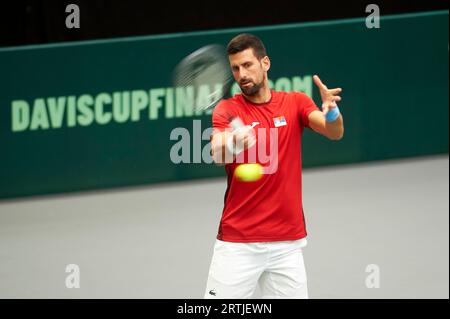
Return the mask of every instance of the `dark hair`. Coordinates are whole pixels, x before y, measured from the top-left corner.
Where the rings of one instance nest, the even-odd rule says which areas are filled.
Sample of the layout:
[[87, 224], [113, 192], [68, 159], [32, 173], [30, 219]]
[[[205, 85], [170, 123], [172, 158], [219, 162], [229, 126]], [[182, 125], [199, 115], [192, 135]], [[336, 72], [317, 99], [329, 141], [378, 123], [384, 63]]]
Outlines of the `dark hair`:
[[232, 55], [245, 50], [249, 48], [252, 48], [255, 56], [259, 59], [261, 59], [267, 55], [265, 47], [261, 39], [254, 35], [246, 33], [238, 35], [231, 40], [227, 46], [227, 51], [228, 55]]

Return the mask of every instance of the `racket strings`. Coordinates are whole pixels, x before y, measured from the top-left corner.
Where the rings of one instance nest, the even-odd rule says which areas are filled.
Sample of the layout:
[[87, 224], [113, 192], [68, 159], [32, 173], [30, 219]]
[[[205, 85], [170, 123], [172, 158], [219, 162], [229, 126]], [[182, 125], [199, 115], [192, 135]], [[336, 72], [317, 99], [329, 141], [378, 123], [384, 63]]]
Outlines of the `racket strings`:
[[176, 87], [192, 88], [194, 96], [193, 105], [197, 113], [207, 110], [216, 106], [225, 95], [228, 94], [231, 87], [231, 83], [233, 78], [231, 74], [226, 56], [222, 47], [217, 45], [211, 45], [202, 48], [192, 53], [184, 59], [180, 63], [175, 70], [174, 77], [174, 83]]

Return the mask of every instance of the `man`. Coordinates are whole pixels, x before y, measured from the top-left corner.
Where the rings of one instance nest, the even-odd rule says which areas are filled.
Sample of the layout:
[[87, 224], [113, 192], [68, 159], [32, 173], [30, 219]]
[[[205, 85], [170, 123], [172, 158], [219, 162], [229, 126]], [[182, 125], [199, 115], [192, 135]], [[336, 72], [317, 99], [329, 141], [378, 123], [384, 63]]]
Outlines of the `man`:
[[[340, 93], [342, 89], [328, 89], [316, 75], [314, 80], [320, 91], [323, 103], [322, 112], [306, 94], [298, 92], [277, 92], [269, 88], [268, 77], [270, 61], [263, 44], [259, 38], [250, 34], [240, 34], [231, 40], [227, 47], [230, 65], [235, 80], [243, 93], [222, 101], [213, 112], [213, 133], [211, 139], [212, 152], [215, 163], [225, 166], [228, 177], [228, 182], [225, 198], [225, 203], [209, 272], [205, 294], [205, 298], [250, 298], [253, 294], [257, 284], [260, 284], [263, 298], [308, 298], [306, 275], [301, 249], [306, 245], [306, 231], [302, 205], [301, 176], [301, 138], [303, 129], [307, 127], [333, 140], [340, 140], [343, 135], [343, 120], [336, 103], [341, 100]], [[276, 169], [264, 174], [259, 180], [246, 183], [238, 180], [233, 174], [238, 164], [236, 158], [256, 147], [265, 147], [271, 144], [268, 140], [261, 142], [262, 134], [269, 130], [277, 135], [275, 148], [277, 159]], [[246, 125], [244, 128], [230, 129], [230, 118], [239, 118]], [[255, 160], [260, 164], [260, 157]], [[242, 145], [240, 151], [237, 145]]]

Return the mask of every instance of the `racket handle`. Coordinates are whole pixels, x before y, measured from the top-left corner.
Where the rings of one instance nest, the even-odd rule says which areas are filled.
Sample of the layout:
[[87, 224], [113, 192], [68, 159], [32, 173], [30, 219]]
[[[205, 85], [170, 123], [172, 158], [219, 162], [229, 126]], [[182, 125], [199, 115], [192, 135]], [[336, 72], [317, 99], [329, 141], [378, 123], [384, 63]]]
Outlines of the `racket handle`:
[[245, 125], [242, 120], [238, 117], [236, 117], [232, 119], [230, 123], [232, 127], [234, 130], [244, 127]]

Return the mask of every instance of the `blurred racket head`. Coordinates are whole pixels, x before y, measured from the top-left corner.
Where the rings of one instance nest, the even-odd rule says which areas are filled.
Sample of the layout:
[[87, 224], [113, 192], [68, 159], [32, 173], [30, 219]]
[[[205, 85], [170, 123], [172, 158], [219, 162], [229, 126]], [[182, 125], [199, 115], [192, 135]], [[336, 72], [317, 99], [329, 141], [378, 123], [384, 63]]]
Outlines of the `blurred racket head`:
[[225, 48], [217, 44], [212, 44], [200, 48], [185, 57], [175, 68], [173, 74], [173, 82], [175, 89], [179, 88], [188, 90], [192, 90], [193, 96], [193, 107], [196, 114], [200, 114], [205, 111], [213, 108], [219, 103], [222, 98], [228, 96], [233, 80]]

